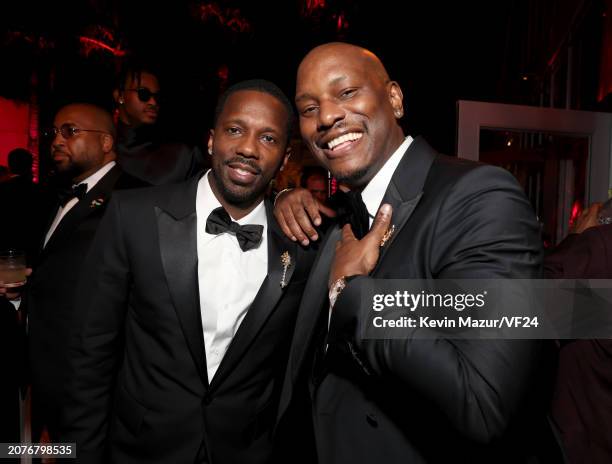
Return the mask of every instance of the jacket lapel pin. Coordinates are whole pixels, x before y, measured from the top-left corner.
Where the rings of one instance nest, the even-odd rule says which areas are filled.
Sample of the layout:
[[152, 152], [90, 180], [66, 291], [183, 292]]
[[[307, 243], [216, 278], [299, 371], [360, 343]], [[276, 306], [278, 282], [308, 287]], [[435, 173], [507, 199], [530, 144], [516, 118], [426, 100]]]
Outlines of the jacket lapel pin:
[[104, 202], [104, 198], [99, 198], [91, 201], [90, 206], [90, 208], [96, 208], [102, 206]]
[[283, 273], [282, 275], [280, 284], [281, 288], [285, 288], [287, 286], [286, 277], [287, 271], [288, 269], [291, 265], [291, 258], [288, 251], [284, 251], [286, 252], [283, 252], [280, 258], [281, 259], [281, 263], [283, 267]]
[[384, 234], [382, 238], [380, 243], [380, 247], [384, 247], [387, 242], [391, 237], [393, 234], [395, 230], [395, 225], [391, 225], [391, 226]]

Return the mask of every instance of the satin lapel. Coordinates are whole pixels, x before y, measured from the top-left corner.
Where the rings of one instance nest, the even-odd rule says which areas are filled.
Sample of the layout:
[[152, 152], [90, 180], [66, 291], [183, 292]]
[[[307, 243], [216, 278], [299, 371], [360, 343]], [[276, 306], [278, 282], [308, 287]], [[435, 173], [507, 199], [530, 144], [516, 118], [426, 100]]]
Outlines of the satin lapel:
[[[266, 201], [268, 252], [268, 273], [232, 341], [211, 383], [212, 392], [235, 368], [270, 316], [276, 308], [278, 303], [289, 283], [296, 267], [297, 257], [297, 244], [287, 239], [277, 225], [272, 213], [272, 206]], [[283, 254], [289, 257], [289, 264], [285, 273], [284, 279], [285, 287], [281, 286], [284, 270], [283, 261]]]
[[166, 201], [170, 206], [155, 206], [156, 211], [161, 259], [169, 290], [179, 321], [190, 351], [204, 384], [208, 385], [202, 323], [199, 302], [197, 243], [197, 218], [195, 210], [195, 196], [197, 189], [198, 179], [194, 179], [188, 184], [183, 184], [186, 190], [176, 191], [174, 196]]
[[328, 305], [324, 304], [327, 300], [329, 274], [335, 251], [336, 243], [341, 239], [341, 229], [335, 225], [328, 234], [312, 268], [310, 276], [305, 288], [297, 317], [295, 332], [289, 359], [289, 366], [292, 379], [296, 375], [302, 362], [312, 335], [315, 330], [321, 311], [327, 311]]
[[89, 216], [94, 213], [99, 213], [100, 209], [104, 210], [110, 198], [114, 185], [121, 173], [120, 169], [116, 164], [106, 175], [102, 177], [96, 185], [80, 200], [76, 204], [62, 219], [53, 233], [43, 251], [43, 255], [47, 250], [51, 250], [56, 246], [63, 241], [69, 240], [71, 232]]
[[437, 154], [422, 137], [417, 137], [413, 141], [402, 158], [392, 177], [382, 202], [391, 204], [393, 211], [391, 223], [394, 228], [393, 232], [380, 251], [379, 259], [373, 273], [379, 269], [388, 251], [416, 208], [423, 194], [427, 177], [432, 164]]

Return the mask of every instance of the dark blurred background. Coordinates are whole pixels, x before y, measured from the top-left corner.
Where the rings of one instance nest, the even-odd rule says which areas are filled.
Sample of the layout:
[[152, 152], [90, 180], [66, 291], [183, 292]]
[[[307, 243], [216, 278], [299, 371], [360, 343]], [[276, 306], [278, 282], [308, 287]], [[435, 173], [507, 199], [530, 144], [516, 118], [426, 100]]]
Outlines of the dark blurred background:
[[[206, 135], [217, 94], [232, 82], [247, 78], [264, 77], [277, 83], [292, 97], [296, 68], [303, 55], [315, 45], [336, 39], [363, 45], [378, 54], [404, 90], [406, 114], [403, 122], [409, 134], [425, 136], [435, 148], [452, 155], [455, 151], [456, 121], [456, 100], [463, 99], [604, 111], [611, 109], [606, 93], [599, 95], [605, 80], [603, 74], [608, 2], [592, 0], [514, 0], [457, 2], [376, 0], [197, 1], [193, 0], [153, 1], [88, 0], [46, 1], [19, 0], [4, 3], [0, 21], [0, 97], [36, 104], [40, 126], [47, 125], [58, 105], [74, 100], [91, 101], [111, 108], [111, 91], [117, 69], [125, 58], [132, 55], [151, 64], [160, 72], [165, 99], [161, 119], [165, 131], [186, 142], [201, 143]], [[44, 155], [40, 161], [42, 172], [48, 165]]]

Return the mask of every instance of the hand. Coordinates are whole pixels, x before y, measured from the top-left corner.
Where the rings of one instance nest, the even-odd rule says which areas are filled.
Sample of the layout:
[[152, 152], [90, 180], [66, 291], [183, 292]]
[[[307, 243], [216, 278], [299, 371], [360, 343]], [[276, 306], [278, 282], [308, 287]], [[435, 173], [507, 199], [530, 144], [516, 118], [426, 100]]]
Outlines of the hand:
[[574, 233], [579, 234], [583, 232], [588, 228], [600, 225], [598, 219], [599, 213], [602, 207], [602, 203], [597, 202], [592, 204], [587, 208], [585, 208], [580, 216], [576, 219], [574, 223], [571, 227], [569, 233]]
[[329, 285], [333, 284], [337, 279], [357, 275], [368, 275], [375, 267], [379, 257], [381, 241], [390, 226], [392, 214], [392, 207], [388, 204], [383, 204], [380, 208], [375, 218], [370, 230], [361, 240], [357, 240], [352, 231], [350, 224], [346, 224], [342, 230], [342, 237], [336, 246], [336, 250], [330, 273], [330, 278]]
[[[21, 297], [22, 289], [23, 291], [23, 286], [19, 287], [5, 287], [1, 281], [0, 283], [0, 297], [3, 297], [9, 300], [13, 300]], [[25, 274], [28, 278], [32, 273], [32, 268], [27, 268]]]
[[336, 213], [333, 209], [329, 208], [313, 197], [311, 193], [307, 189], [301, 188], [296, 188], [291, 190], [283, 192], [277, 197], [274, 208], [274, 214], [281, 228], [287, 237], [294, 241], [298, 241], [305, 246], [309, 244], [309, 239], [315, 241], [319, 238], [314, 226], [320, 226], [322, 221], [320, 212], [329, 217], [335, 217]]

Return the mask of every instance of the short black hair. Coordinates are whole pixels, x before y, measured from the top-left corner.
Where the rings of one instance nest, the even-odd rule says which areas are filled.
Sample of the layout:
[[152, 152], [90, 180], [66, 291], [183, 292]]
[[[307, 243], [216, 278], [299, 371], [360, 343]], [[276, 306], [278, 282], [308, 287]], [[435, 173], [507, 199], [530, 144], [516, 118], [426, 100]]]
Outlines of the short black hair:
[[115, 88], [121, 91], [125, 90], [126, 80], [127, 82], [128, 76], [140, 86], [141, 76], [144, 73], [153, 74], [159, 81], [159, 72], [151, 65], [142, 60], [135, 58], [131, 58], [123, 63], [117, 76], [115, 84]]
[[307, 166], [303, 168], [301, 177], [300, 182], [300, 187], [306, 188], [306, 184], [308, 179], [315, 176], [322, 176], [326, 181], [328, 178], [328, 171], [323, 168], [319, 166]]
[[282, 90], [275, 84], [270, 81], [262, 79], [252, 79], [239, 82], [228, 88], [219, 98], [214, 112], [213, 127], [217, 124], [218, 118], [223, 110], [226, 102], [231, 95], [239, 91], [256, 91], [268, 94], [280, 101], [287, 113], [287, 121], [286, 125], [287, 135], [287, 142], [291, 137], [295, 118], [292, 104]]

